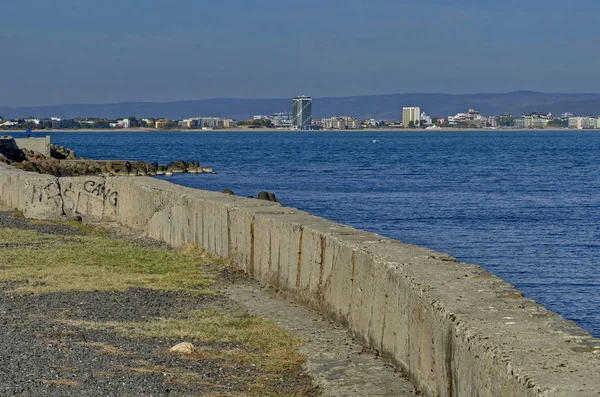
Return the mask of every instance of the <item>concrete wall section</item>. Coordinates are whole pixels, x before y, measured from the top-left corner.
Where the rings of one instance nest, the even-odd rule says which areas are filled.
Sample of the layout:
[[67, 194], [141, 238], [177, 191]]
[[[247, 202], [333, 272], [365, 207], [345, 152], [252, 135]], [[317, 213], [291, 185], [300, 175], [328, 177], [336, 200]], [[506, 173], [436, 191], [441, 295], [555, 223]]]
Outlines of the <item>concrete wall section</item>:
[[38, 219], [54, 219], [62, 215], [63, 211], [62, 209], [63, 203], [58, 179], [52, 176], [44, 175], [17, 170], [0, 162], [0, 204], [21, 210], [26, 217]]
[[28, 217], [45, 219], [65, 215], [119, 223], [176, 246], [196, 244], [229, 261], [263, 283], [284, 291], [346, 327], [358, 339], [379, 352], [384, 359], [405, 370], [426, 396], [460, 397], [567, 396], [599, 396], [600, 389], [600, 342], [572, 323], [526, 298], [510, 284], [472, 264], [459, 263], [451, 256], [358, 230], [269, 202], [191, 189], [150, 178], [99, 178], [95, 177], [57, 178], [24, 172], [0, 165], [0, 203], [22, 210]]
[[15, 138], [15, 142], [20, 149], [25, 150], [25, 149], [37, 152], [42, 154], [47, 157], [50, 157], [50, 136], [46, 136], [43, 138]]
[[105, 221], [116, 221], [117, 207], [119, 196], [118, 189], [110, 185], [109, 181], [102, 177], [90, 176], [85, 177], [69, 177], [59, 178], [63, 203], [63, 211], [66, 216], [73, 217], [83, 217], [95, 219], [101, 219]]

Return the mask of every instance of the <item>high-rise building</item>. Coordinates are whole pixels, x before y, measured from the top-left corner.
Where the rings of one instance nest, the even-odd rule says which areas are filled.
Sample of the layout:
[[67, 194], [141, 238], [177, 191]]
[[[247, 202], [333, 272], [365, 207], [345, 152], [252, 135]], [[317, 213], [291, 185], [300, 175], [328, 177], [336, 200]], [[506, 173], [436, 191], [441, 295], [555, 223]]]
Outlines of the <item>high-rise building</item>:
[[312, 98], [305, 96], [298, 96], [293, 98], [292, 111], [292, 122], [294, 129], [307, 130], [311, 129], [312, 119]]
[[421, 112], [420, 107], [404, 107], [402, 111], [402, 124], [404, 128], [415, 127], [420, 127], [420, 120]]

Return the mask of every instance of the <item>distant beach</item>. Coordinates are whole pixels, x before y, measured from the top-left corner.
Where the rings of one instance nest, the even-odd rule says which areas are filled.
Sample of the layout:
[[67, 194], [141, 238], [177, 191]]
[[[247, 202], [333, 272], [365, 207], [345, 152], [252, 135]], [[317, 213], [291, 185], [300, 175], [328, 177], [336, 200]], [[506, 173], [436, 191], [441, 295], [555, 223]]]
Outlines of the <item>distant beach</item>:
[[[63, 133], [75, 133], [128, 132], [140, 132], [144, 133], [161, 132], [169, 132], [178, 133], [182, 132], [197, 133], [213, 133], [246, 132], [250, 133], [255, 132], [284, 132], [309, 133], [332, 132], [357, 133], [366, 132], [468, 132], [492, 132], [496, 131], [511, 132], [518, 132], [527, 131], [531, 132], [556, 131], [567, 131], [570, 129], [526, 129], [504, 128], [453, 128], [443, 127], [432, 129], [388, 128], [340, 129], [312, 130], [279, 129], [269, 128], [242, 128], [214, 129], [207, 130], [199, 129], [179, 129], [159, 130], [151, 128], [117, 128], [95, 129], [46, 129], [32, 130], [33, 134], [41, 134], [54, 132]], [[0, 134], [5, 135], [9, 135], [14, 132], [21, 133], [25, 133], [26, 129], [18, 129], [16, 130], [1, 130]], [[592, 129], [584, 130], [571, 130], [574, 131], [599, 131]]]

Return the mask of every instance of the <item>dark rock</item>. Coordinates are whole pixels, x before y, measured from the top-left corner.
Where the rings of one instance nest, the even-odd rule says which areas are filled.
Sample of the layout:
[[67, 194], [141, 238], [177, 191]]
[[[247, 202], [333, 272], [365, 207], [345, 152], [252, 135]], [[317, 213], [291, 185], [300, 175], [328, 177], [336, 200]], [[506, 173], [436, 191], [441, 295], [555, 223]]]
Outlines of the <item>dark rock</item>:
[[203, 173], [199, 162], [188, 162], [181, 160], [172, 162], [167, 166], [160, 166], [158, 162], [148, 163], [141, 161], [130, 161], [115, 160], [101, 161], [89, 159], [77, 158], [74, 151], [60, 146], [50, 145], [51, 156], [47, 157], [40, 153], [26, 150], [21, 151], [12, 137], [0, 137], [0, 161], [10, 164], [27, 171], [54, 175], [58, 177], [63, 176], [72, 176], [95, 175], [112, 176], [116, 175], [123, 176], [168, 175], [185, 172], [196, 173]]
[[257, 198], [262, 200], [266, 200], [269, 201], [269, 193], [265, 191], [261, 191], [260, 193], [259, 191]]
[[260, 191], [257, 197], [257, 198], [263, 200], [265, 200], [273, 202], [278, 202], [274, 193], [264, 191]]
[[168, 164], [167, 169], [174, 173], [178, 173], [187, 172], [188, 168], [188, 164], [185, 162], [181, 160], [173, 162], [172, 162]]
[[234, 195], [234, 193], [231, 189], [227, 188], [223, 190], [223, 193], [231, 195]]
[[36, 163], [27, 161], [25, 162], [23, 162], [24, 168], [22, 168], [26, 171], [39, 173], [40, 170], [39, 169]]
[[55, 149], [51, 149], [51, 153], [50, 153], [52, 158], [59, 159], [64, 159], [68, 158], [61, 152]]
[[3, 154], [5, 158], [9, 159], [10, 161], [17, 162], [21, 162], [26, 160], [26, 154], [22, 150], [18, 148], [14, 139], [14, 138], [7, 136], [2, 136], [0, 139], [0, 154]]

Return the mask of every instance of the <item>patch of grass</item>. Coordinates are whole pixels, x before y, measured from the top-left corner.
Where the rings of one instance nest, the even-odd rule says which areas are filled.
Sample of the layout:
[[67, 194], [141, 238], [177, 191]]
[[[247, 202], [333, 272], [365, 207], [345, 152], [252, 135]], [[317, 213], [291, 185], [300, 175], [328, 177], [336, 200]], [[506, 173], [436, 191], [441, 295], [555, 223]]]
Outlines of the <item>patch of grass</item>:
[[70, 236], [60, 236], [28, 230], [4, 229], [0, 235], [0, 281], [20, 281], [15, 288], [15, 293], [42, 293], [66, 291], [124, 290], [131, 287], [141, 287], [166, 290], [182, 290], [198, 293], [209, 293], [208, 287], [213, 283], [216, 276], [207, 265], [215, 264], [215, 260], [201, 250], [188, 248], [184, 251], [156, 250], [137, 247], [131, 242], [106, 237], [98, 233]]
[[[55, 235], [30, 230], [0, 229], [0, 282], [17, 281], [8, 285], [14, 293], [42, 293], [76, 291], [104, 291], [125, 290], [131, 287], [140, 287], [164, 290], [181, 290], [190, 293], [211, 293], [209, 289], [223, 267], [223, 261], [216, 260], [194, 246], [186, 246], [179, 250], [170, 250], [158, 248], [142, 248], [130, 241], [108, 237], [102, 233], [86, 227], [82, 235]], [[193, 354], [177, 357], [183, 361], [215, 362], [220, 367], [239, 370], [233, 375], [224, 375], [224, 379], [234, 384], [236, 392], [232, 394], [218, 382], [214, 384], [201, 375], [186, 368], [162, 367], [145, 360], [137, 360], [133, 367], [117, 367], [116, 371], [133, 371], [139, 374], [163, 373], [166, 382], [195, 385], [207, 382], [205, 386], [213, 391], [215, 396], [283, 396], [282, 391], [303, 395], [309, 394], [285, 385], [285, 378], [298, 376], [305, 359], [299, 352], [302, 342], [270, 321], [249, 315], [244, 309], [226, 309], [222, 310], [200, 310], [187, 313], [184, 317], [149, 320], [145, 322], [94, 322], [59, 320], [54, 321], [90, 329], [107, 330], [130, 338], [167, 339], [194, 342], [200, 349]], [[79, 343], [91, 347], [99, 353], [113, 355], [135, 354], [121, 350], [117, 347], [99, 342]], [[78, 386], [76, 381], [58, 379], [44, 382], [62, 386]], [[62, 333], [42, 334], [59, 344]], [[100, 375], [110, 377], [119, 375], [106, 372]], [[65, 226], [78, 227], [77, 223]]]
[[[85, 234], [94, 235], [98, 235], [105, 236], [110, 234], [110, 231], [104, 227], [87, 225], [79, 221], [70, 219], [68, 220], [59, 220], [48, 222], [49, 223], [60, 224], [71, 228], [79, 231]], [[43, 222], [41, 221], [30, 221], [33, 222]]]
[[108, 355], [130, 355], [131, 353], [122, 350], [114, 346], [105, 343], [99, 342], [78, 342], [77, 344], [90, 347], [97, 348], [100, 353]]
[[172, 318], [155, 320], [146, 322], [101, 322], [67, 321], [68, 324], [92, 329], [111, 329], [124, 336], [129, 337], [164, 338], [198, 342], [209, 344], [222, 344], [240, 346], [233, 349], [203, 348], [188, 357], [198, 359], [213, 359], [237, 365], [244, 363], [254, 364], [258, 368], [271, 374], [281, 373], [299, 368], [305, 360], [304, 356], [297, 353], [303, 341], [293, 336], [286, 330], [277, 326], [273, 322], [242, 312], [207, 310], [197, 310], [189, 313], [188, 318], [178, 319]]
[[219, 388], [224, 386], [205, 382], [203, 375], [195, 372], [189, 372], [188, 370], [176, 367], [150, 365], [148, 366], [135, 367], [127, 366], [119, 366], [115, 368], [118, 371], [134, 372], [141, 375], [156, 374], [162, 374], [165, 378], [165, 382], [170, 383], [176, 383], [192, 385], [196, 386], [201, 385], [206, 387]]
[[[280, 387], [286, 373], [299, 371], [306, 358], [298, 352], [303, 340], [294, 337], [285, 330], [277, 326], [271, 321], [252, 316], [245, 312], [202, 310], [190, 312], [185, 319], [162, 319], [146, 322], [102, 322], [66, 321], [71, 325], [97, 330], [110, 329], [126, 337], [135, 338], [164, 338], [191, 341], [197, 344], [212, 346], [208, 348], [202, 346], [193, 354], [181, 357], [190, 360], [217, 361], [221, 367], [235, 368], [252, 366], [256, 370], [246, 376], [233, 376], [230, 380], [237, 384], [244, 384], [246, 390], [242, 393], [225, 393], [213, 392], [210, 396], [282, 396]], [[139, 361], [140, 367], [128, 367], [127, 370], [142, 373], [162, 372], [168, 374], [170, 382], [185, 383], [189, 382], [197, 384], [202, 380], [197, 374], [174, 368], [159, 367], [147, 362]], [[308, 389], [293, 395], [304, 395], [309, 393]], [[218, 389], [218, 385], [206, 384], [207, 387]], [[219, 348], [225, 344], [229, 348]], [[239, 346], [231, 349], [231, 345]]]
[[58, 379], [56, 380], [42, 380], [42, 383], [49, 384], [53, 384], [59, 386], [67, 386], [72, 387], [81, 385], [79, 384], [81, 383], [72, 380], [66, 379]]
[[139, 367], [121, 366], [114, 368], [118, 371], [129, 371], [141, 374], [160, 373], [168, 374], [175, 373], [181, 371], [177, 368], [173, 368], [165, 366], [143, 366]]

